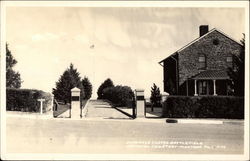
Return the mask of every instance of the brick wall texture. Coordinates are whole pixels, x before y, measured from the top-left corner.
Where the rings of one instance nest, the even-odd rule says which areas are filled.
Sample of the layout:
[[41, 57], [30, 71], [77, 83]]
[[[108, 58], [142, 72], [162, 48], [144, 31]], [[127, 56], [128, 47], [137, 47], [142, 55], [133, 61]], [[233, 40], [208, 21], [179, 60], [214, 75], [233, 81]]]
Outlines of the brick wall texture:
[[[191, 77], [197, 74], [202, 71], [200, 68], [199, 57], [201, 55], [205, 55], [206, 59], [206, 67], [204, 70], [218, 70], [225, 69], [233, 65], [231, 64], [233, 63], [229, 63], [226, 61], [227, 57], [233, 55], [231, 54], [239, 55], [242, 46], [236, 42], [232, 40], [226, 36], [215, 30], [203, 37], [202, 38], [186, 48], [185, 48], [179, 52], [179, 85], [182, 85], [185, 81], [186, 79]], [[214, 44], [214, 40], [215, 40], [217, 39], [218, 44], [216, 45]]]

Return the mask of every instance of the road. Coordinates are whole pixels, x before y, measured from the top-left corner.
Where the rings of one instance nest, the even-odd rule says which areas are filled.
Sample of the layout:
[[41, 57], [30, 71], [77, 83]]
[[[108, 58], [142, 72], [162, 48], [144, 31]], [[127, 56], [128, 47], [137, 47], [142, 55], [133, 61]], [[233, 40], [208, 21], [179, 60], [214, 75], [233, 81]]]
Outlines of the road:
[[230, 123], [218, 125], [208, 124], [176, 124], [166, 123], [164, 119], [138, 119], [134, 120], [130, 119], [90, 119], [86, 118], [82, 120], [52, 119], [43, 119], [19, 117], [7, 117], [6, 134], [7, 153], [86, 153], [90, 154], [93, 153], [114, 154], [118, 153], [157, 154], [242, 154], [244, 147], [244, 141], [243, 137], [244, 133], [244, 125], [239, 123], [232, 124]]

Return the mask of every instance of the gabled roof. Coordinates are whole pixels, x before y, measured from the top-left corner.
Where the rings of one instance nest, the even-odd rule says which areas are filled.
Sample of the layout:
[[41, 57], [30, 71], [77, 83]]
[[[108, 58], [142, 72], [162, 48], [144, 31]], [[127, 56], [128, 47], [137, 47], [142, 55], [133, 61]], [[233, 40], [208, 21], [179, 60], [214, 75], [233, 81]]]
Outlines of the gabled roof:
[[79, 88], [75, 87], [70, 90], [73, 91], [77, 92], [81, 91]]
[[207, 70], [205, 71], [204, 71], [192, 77], [191, 79], [200, 80], [205, 80], [203, 79], [210, 80], [225, 80], [230, 79], [226, 70]]
[[233, 41], [237, 43], [242, 46], [242, 44], [238, 41], [232, 38], [223, 32], [215, 28], [214, 28], [202, 36], [199, 37], [194, 40], [178, 50], [166, 58], [160, 61], [159, 63], [161, 63], [168, 58], [174, 54], [180, 52], [186, 48], [193, 44], [201, 39], [214, 31], [216, 31], [227, 37]]

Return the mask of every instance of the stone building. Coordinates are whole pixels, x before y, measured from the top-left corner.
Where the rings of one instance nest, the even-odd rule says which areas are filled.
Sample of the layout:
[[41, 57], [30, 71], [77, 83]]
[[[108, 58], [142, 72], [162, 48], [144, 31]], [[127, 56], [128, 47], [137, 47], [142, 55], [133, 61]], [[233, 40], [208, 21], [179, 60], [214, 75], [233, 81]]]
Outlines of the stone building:
[[172, 54], [163, 60], [159, 62], [163, 67], [164, 71], [164, 91], [169, 93], [171, 95], [185, 95], [189, 96], [206, 95], [229, 95], [231, 90], [229, 84], [231, 81], [228, 75], [227, 71], [229, 67], [234, 68], [234, 58], [240, 54], [242, 47], [241, 43], [233, 39], [224, 33], [215, 28], [209, 31], [207, 24], [199, 27], [200, 36], [196, 39]]

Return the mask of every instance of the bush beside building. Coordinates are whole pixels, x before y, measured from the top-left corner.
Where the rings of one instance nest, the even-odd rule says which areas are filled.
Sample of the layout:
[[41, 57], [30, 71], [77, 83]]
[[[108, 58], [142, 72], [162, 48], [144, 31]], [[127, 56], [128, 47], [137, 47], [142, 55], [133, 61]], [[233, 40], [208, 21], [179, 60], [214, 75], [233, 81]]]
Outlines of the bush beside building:
[[244, 119], [244, 99], [243, 97], [221, 96], [201, 96], [197, 97], [179, 96], [168, 96], [167, 100], [163, 103], [163, 117], [172, 118], [214, 118], [235, 119]]
[[6, 110], [9, 111], [14, 111], [33, 112], [39, 112], [40, 110], [40, 102], [39, 102], [36, 100], [42, 98], [46, 100], [43, 103], [43, 112], [49, 111], [50, 110], [51, 100], [51, 94], [40, 90], [30, 89], [23, 89], [7, 88], [6, 91]]

